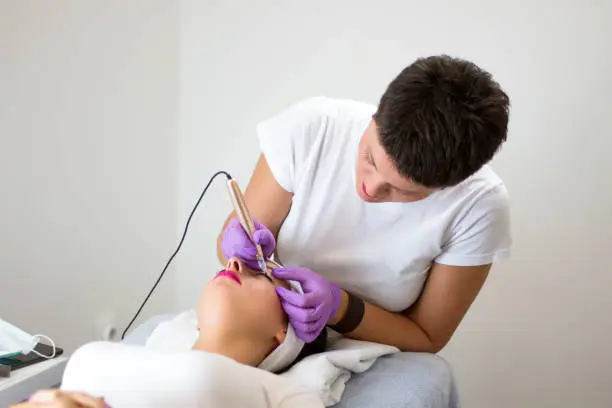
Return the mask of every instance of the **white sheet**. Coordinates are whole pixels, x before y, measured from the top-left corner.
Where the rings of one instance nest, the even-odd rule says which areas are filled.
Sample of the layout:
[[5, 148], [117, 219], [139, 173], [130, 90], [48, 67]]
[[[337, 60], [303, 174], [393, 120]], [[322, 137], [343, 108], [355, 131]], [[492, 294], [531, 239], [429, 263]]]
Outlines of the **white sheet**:
[[179, 314], [175, 317], [158, 325], [147, 339], [145, 345], [146, 348], [164, 351], [183, 351], [190, 350], [197, 340], [198, 336], [197, 323], [197, 316], [195, 310], [190, 310]]
[[[347, 408], [366, 407], [395, 408], [399, 407], [412, 408], [459, 408], [460, 402], [456, 384], [451, 366], [440, 356], [427, 353], [399, 352], [381, 359], [377, 359], [376, 363], [363, 373], [352, 373], [351, 378], [346, 384], [341, 401], [332, 408]], [[143, 346], [159, 323], [173, 319], [177, 314], [165, 314], [152, 316], [145, 322], [137, 327], [125, 337], [124, 343]]]
[[[354, 340], [336, 336], [330, 336], [330, 350], [324, 353], [311, 356], [301, 361], [280, 376], [291, 380], [304, 386], [318, 395], [327, 407], [340, 401], [347, 382], [353, 373], [363, 372], [370, 368], [379, 357], [398, 352], [397, 348], [376, 343]], [[146, 347], [159, 350], [174, 351], [182, 351], [190, 349], [197, 337], [195, 311], [187, 311], [166, 322], [160, 323], [147, 340]]]
[[248, 366], [221, 355], [199, 351], [159, 351], [140, 346], [108, 342], [93, 342], [80, 347], [69, 360], [62, 381], [61, 389], [84, 392], [91, 395], [103, 397], [112, 408], [167, 408], [172, 407], [195, 408], [323, 408], [323, 404], [316, 394], [301, 385], [263, 370]]

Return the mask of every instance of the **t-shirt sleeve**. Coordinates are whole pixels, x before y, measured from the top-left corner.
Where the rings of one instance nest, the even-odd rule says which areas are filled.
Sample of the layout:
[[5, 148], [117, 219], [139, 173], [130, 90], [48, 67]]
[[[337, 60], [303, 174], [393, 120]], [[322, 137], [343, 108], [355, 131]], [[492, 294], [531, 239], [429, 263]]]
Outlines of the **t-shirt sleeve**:
[[454, 232], [450, 239], [442, 249], [442, 253], [434, 260], [441, 264], [461, 266], [472, 266], [483, 265], [507, 259], [509, 256], [512, 243], [510, 227], [510, 215], [508, 194], [504, 187], [497, 187], [487, 193], [474, 205], [454, 228]]
[[307, 160], [313, 140], [319, 133], [322, 123], [325, 119], [325, 113], [331, 101], [323, 97], [313, 97], [301, 101], [290, 106], [274, 116], [259, 123], [257, 127], [257, 134], [262, 152], [276, 180], [286, 191], [294, 193], [300, 174], [301, 164]]

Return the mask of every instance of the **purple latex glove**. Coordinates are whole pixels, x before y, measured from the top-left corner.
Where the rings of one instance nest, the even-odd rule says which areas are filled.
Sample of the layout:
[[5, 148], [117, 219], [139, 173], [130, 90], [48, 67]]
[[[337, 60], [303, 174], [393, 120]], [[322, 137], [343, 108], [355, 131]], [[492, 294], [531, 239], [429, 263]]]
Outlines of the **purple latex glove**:
[[[226, 259], [236, 257], [243, 261], [252, 269], [259, 270], [259, 268], [256, 257], [257, 251], [255, 246], [242, 227], [237, 217], [231, 219], [223, 233], [221, 247], [223, 253]], [[270, 230], [263, 224], [254, 219], [252, 220], [256, 230], [253, 234], [253, 240], [261, 246], [265, 258], [269, 258], [273, 252], [276, 244], [274, 236]]]
[[304, 294], [294, 292], [279, 286], [276, 290], [281, 299], [281, 303], [298, 338], [308, 343], [314, 341], [327, 324], [328, 320], [336, 314], [340, 305], [341, 297], [341, 291], [339, 287], [308, 268], [277, 268], [272, 271], [272, 275], [281, 280], [293, 280], [301, 283]]

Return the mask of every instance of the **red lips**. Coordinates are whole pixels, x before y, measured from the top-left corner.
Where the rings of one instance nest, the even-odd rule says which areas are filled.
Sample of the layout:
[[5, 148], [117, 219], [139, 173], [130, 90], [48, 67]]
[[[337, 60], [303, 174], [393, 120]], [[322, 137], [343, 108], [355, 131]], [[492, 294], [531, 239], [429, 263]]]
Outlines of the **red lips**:
[[241, 284], [241, 282], [240, 278], [237, 274], [232, 271], [226, 270], [219, 272], [215, 278], [215, 279], [221, 277], [226, 277], [231, 279], [235, 281], [239, 284]]

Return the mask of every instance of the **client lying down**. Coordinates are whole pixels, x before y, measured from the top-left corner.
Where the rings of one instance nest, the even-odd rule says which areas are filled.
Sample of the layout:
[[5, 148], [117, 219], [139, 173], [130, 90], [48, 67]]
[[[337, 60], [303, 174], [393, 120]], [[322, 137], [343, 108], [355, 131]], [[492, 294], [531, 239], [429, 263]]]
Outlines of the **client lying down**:
[[105, 407], [104, 402], [113, 408], [164, 407], [324, 407], [317, 395], [283, 377], [276, 375], [307, 355], [324, 351], [326, 342], [326, 332], [312, 343], [305, 344], [295, 335], [281, 306], [275, 287], [280, 284], [292, 290], [300, 291], [299, 283], [278, 281], [250, 268], [237, 259], [231, 259], [226, 268], [205, 285], [197, 303], [197, 328], [191, 348], [184, 351], [167, 351], [121, 343], [95, 342], [84, 345], [74, 353], [67, 365], [60, 390], [39, 392], [29, 401], [14, 407]]

